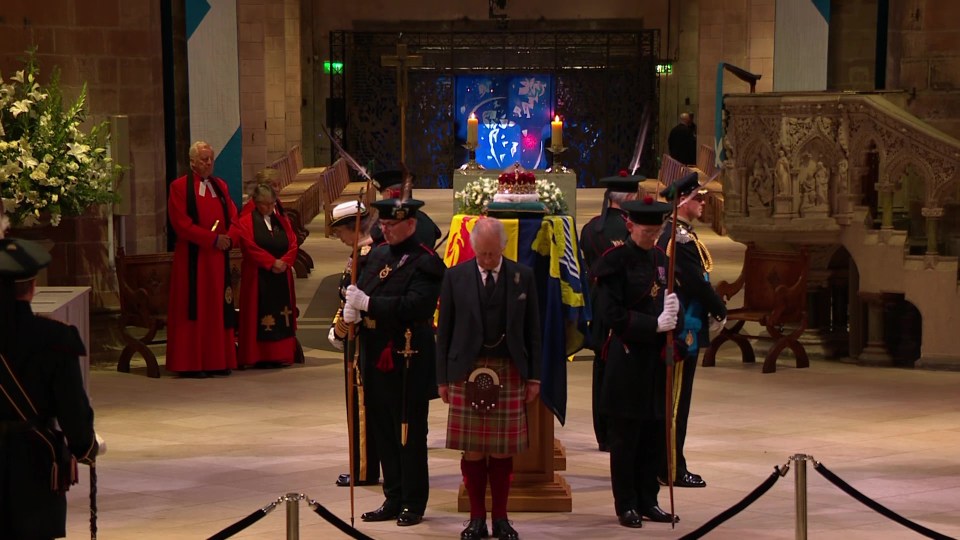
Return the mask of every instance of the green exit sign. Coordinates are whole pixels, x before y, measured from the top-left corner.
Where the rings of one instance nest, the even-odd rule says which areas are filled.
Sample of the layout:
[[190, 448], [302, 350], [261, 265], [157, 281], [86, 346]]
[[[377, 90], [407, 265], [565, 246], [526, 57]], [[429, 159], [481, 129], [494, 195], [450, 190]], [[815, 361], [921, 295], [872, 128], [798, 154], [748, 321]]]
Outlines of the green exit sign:
[[661, 64], [657, 64], [656, 69], [657, 74], [662, 75], [672, 74], [672, 63], [663, 63]]
[[342, 74], [344, 66], [342, 62], [323, 61], [323, 68], [324, 74], [329, 74], [333, 73], [338, 74]]

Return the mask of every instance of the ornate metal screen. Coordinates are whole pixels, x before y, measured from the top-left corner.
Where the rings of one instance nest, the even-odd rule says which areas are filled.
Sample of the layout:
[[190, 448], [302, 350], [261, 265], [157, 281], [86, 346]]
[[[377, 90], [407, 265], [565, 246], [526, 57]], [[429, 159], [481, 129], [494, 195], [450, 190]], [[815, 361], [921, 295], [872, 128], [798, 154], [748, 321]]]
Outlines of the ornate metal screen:
[[[561, 156], [562, 164], [577, 171], [580, 186], [595, 186], [597, 179], [626, 167], [632, 156], [644, 105], [649, 103], [653, 111], [659, 110], [657, 70], [659, 30], [643, 30], [634, 32], [549, 32], [403, 33], [401, 39], [411, 54], [422, 56], [422, 66], [409, 68], [407, 106], [407, 167], [416, 173], [418, 187], [449, 187], [451, 171], [466, 161], [467, 152], [455, 138], [454, 83], [458, 75], [482, 73], [550, 73], [555, 83], [550, 92], [554, 110], [564, 117], [564, 145], [568, 148]], [[400, 119], [395, 68], [381, 67], [381, 55], [394, 55], [398, 40], [395, 32], [361, 32], [339, 31], [331, 33], [331, 62], [341, 62], [344, 70], [331, 74], [331, 103], [341, 111], [326, 116], [332, 132], [343, 136], [344, 144], [360, 161], [372, 163], [374, 169], [396, 168], [400, 159]], [[654, 113], [640, 172], [655, 175], [657, 117]]]

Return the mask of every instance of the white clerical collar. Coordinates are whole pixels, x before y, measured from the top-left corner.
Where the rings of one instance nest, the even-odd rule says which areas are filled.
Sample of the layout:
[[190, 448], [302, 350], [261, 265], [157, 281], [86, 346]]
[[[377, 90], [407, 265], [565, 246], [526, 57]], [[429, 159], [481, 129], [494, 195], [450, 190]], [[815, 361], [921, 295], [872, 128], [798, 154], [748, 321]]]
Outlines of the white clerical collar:
[[271, 214], [265, 215], [260, 214], [265, 223], [268, 230], [272, 232], [272, 212]]
[[216, 194], [213, 188], [210, 178], [202, 178], [199, 188], [199, 196], [204, 197], [206, 194], [208, 188], [211, 193], [211, 197], [216, 197]]

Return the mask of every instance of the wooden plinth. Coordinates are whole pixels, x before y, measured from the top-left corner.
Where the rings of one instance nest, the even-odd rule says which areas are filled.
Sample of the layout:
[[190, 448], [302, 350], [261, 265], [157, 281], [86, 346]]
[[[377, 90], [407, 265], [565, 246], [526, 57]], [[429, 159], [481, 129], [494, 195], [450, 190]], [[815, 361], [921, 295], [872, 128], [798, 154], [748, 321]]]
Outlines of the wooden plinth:
[[[508, 503], [508, 512], [572, 512], [572, 495], [570, 486], [563, 477], [554, 471], [566, 469], [565, 450], [554, 436], [554, 418], [551, 412], [539, 401], [527, 405], [528, 424], [530, 447], [524, 452], [514, 457], [514, 473]], [[461, 483], [458, 496], [458, 512], [469, 512], [469, 498], [464, 485]], [[486, 495], [488, 508], [491, 506], [489, 488]]]

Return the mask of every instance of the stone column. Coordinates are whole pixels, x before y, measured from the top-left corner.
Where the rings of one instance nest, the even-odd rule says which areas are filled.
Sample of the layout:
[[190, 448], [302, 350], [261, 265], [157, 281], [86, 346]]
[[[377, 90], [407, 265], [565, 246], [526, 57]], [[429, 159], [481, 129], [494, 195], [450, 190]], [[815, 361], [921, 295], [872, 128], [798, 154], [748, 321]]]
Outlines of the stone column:
[[893, 184], [889, 180], [888, 176], [884, 174], [879, 182], [874, 185], [878, 193], [878, 199], [879, 210], [881, 214], [881, 229], [893, 229], [892, 219], [893, 211], [893, 194], [895, 189]]
[[927, 242], [926, 251], [926, 255], [936, 255], [938, 252], [938, 225], [939, 221], [943, 216], [944, 211], [942, 207], [936, 208], [923, 207], [920, 214], [925, 218]]
[[858, 363], [867, 365], [888, 366], [893, 365], [893, 360], [886, 348], [884, 341], [883, 308], [883, 293], [865, 293], [861, 292], [860, 297], [866, 304], [867, 341], [866, 345], [858, 357]]

